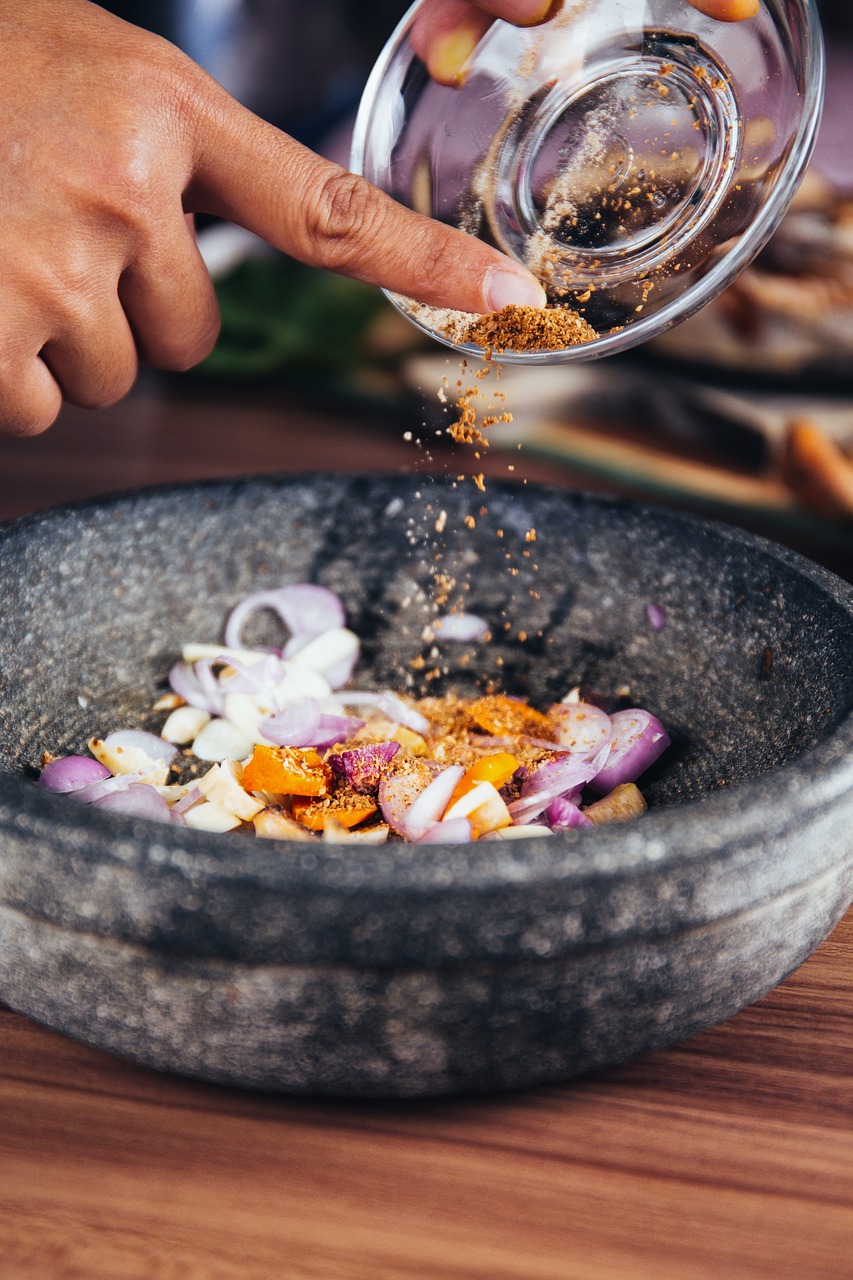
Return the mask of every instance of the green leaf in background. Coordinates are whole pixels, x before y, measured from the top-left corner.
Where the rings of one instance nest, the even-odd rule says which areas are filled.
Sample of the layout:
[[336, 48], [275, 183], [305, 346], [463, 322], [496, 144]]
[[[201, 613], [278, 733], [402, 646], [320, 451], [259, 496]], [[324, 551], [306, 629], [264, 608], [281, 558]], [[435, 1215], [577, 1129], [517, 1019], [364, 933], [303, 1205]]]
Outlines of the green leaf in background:
[[347, 370], [364, 358], [363, 339], [373, 320], [388, 305], [380, 290], [331, 273], [310, 268], [282, 255], [272, 254], [247, 259], [215, 285], [222, 318], [222, 329], [216, 348], [200, 367], [200, 372], [216, 376], [245, 377], [269, 375], [293, 369], [338, 373]]

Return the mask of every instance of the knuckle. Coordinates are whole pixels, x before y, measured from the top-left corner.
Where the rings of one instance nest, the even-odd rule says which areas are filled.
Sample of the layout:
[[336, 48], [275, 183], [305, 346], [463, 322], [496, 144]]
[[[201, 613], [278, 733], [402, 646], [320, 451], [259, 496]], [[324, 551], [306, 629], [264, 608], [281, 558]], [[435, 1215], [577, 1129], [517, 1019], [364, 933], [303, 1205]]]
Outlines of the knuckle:
[[0, 424], [0, 430], [8, 435], [26, 438], [36, 436], [46, 431], [56, 422], [61, 406], [61, 401], [58, 397], [54, 404], [46, 404], [39, 402], [27, 403], [16, 406], [8, 418], [4, 418]]
[[430, 225], [429, 234], [424, 236], [419, 246], [418, 261], [419, 272], [430, 285], [436, 282], [444, 284], [448, 277], [448, 268], [461, 269], [463, 264], [455, 260], [458, 256], [455, 252], [455, 239], [449, 228], [445, 228], [438, 224]]
[[57, 252], [43, 273], [39, 292], [52, 315], [61, 317], [64, 325], [78, 327], [87, 323], [95, 306], [95, 299], [101, 287], [98, 268], [92, 253], [81, 244], [66, 242]]
[[66, 399], [82, 408], [91, 409], [101, 409], [114, 404], [124, 398], [133, 386], [137, 372], [137, 363], [134, 357], [126, 357], [90, 370], [88, 378], [75, 390], [66, 393]]
[[97, 196], [102, 224], [109, 228], [123, 228], [135, 241], [146, 237], [160, 186], [154, 160], [146, 143], [138, 139], [127, 139], [112, 153], [110, 169], [99, 186]]
[[199, 363], [209, 355], [215, 345], [220, 329], [220, 321], [218, 310], [197, 321], [183, 333], [172, 336], [156, 354], [152, 362], [165, 369], [177, 372], [185, 372]]
[[39, 394], [34, 391], [23, 390], [20, 366], [13, 367], [0, 361], [0, 434], [15, 437], [32, 437], [45, 431], [55, 422], [61, 407], [61, 395], [57, 386], [55, 395]]
[[368, 182], [360, 176], [343, 170], [325, 179], [319, 189], [309, 215], [309, 231], [319, 264], [331, 268], [341, 269], [351, 263], [357, 254], [359, 243], [377, 234], [379, 218], [375, 192]]

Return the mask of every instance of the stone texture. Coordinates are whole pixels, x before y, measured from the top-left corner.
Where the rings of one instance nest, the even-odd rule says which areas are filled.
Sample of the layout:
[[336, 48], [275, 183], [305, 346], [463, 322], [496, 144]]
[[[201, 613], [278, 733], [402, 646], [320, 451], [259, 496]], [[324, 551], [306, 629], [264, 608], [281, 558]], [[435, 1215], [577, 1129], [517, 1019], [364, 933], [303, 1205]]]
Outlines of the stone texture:
[[[304, 1092], [405, 1095], [516, 1086], [560, 1078], [661, 1046], [727, 1016], [777, 982], [818, 943], [853, 898], [853, 589], [795, 555], [723, 526], [606, 499], [491, 484], [487, 492], [427, 479], [322, 476], [242, 481], [139, 493], [28, 518], [0, 530], [0, 997], [51, 1026], [152, 1065], [231, 1083]], [[638, 824], [504, 846], [310, 848], [166, 828], [84, 808], [33, 786], [41, 753], [79, 749], [90, 734], [150, 721], [151, 694], [186, 639], [218, 640], [229, 608], [248, 590], [308, 579], [339, 590], [366, 648], [359, 683], [404, 687], [418, 653], [435, 663], [423, 635], [438, 550], [445, 568], [471, 583], [465, 606], [488, 617], [497, 638], [489, 645], [444, 650], [445, 684], [470, 686], [473, 672], [546, 704], [580, 681], [609, 692], [624, 684], [668, 726], [675, 744], [643, 784], [652, 809]], [[667, 610], [664, 631], [652, 632], [644, 608], [652, 600]], [[275, 641], [271, 620], [262, 619], [250, 639]], [[442, 537], [433, 532], [439, 510], [449, 513]]]

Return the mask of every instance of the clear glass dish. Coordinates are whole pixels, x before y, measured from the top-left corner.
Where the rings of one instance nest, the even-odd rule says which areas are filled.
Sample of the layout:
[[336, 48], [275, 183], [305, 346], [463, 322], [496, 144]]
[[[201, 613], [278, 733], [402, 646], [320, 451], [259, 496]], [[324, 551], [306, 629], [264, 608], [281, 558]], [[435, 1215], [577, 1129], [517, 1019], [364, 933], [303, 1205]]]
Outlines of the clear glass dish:
[[[485, 33], [466, 66], [464, 82], [454, 88], [434, 82], [412, 47], [411, 32], [430, 0], [419, 0], [401, 21], [375, 66], [363, 95], [353, 139], [352, 167], [402, 203], [488, 241], [528, 266], [544, 283], [550, 301], [578, 311], [598, 333], [596, 340], [554, 351], [505, 352], [501, 361], [536, 364], [590, 359], [625, 350], [688, 318], [728, 286], [764, 246], [784, 215], [804, 175], [819, 124], [824, 84], [823, 44], [815, 0], [763, 0], [757, 17], [735, 25], [714, 21], [680, 0], [567, 0], [561, 12], [543, 27], [520, 29], [499, 20]], [[452, 348], [477, 356], [481, 348], [449, 338], [430, 311], [389, 293], [394, 304], [419, 327]]]

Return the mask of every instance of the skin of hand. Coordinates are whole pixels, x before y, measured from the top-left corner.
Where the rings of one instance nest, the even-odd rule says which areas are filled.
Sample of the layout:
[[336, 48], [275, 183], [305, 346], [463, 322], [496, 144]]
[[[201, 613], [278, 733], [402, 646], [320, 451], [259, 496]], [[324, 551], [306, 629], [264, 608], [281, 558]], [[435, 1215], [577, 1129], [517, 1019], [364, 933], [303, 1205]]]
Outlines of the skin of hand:
[[[476, 239], [404, 208], [355, 175], [321, 158], [243, 108], [197, 66], [167, 42], [123, 22], [86, 0], [0, 0], [0, 144], [5, 160], [0, 241], [4, 270], [0, 293], [0, 433], [35, 434], [52, 424], [64, 399], [87, 408], [113, 404], [131, 388], [140, 360], [165, 369], [188, 369], [212, 350], [220, 321], [213, 288], [195, 242], [191, 214], [203, 211], [244, 226], [294, 258], [440, 305], [476, 312], [498, 309], [508, 303], [544, 305], [542, 286], [521, 266]], [[488, 14], [462, 0], [436, 0], [436, 8], [468, 30], [499, 15], [524, 26], [544, 20], [551, 12], [535, 0], [488, 0]], [[720, 17], [740, 16], [755, 0], [695, 0], [696, 7]], [[443, 39], [451, 29], [440, 22], [435, 29]]]

